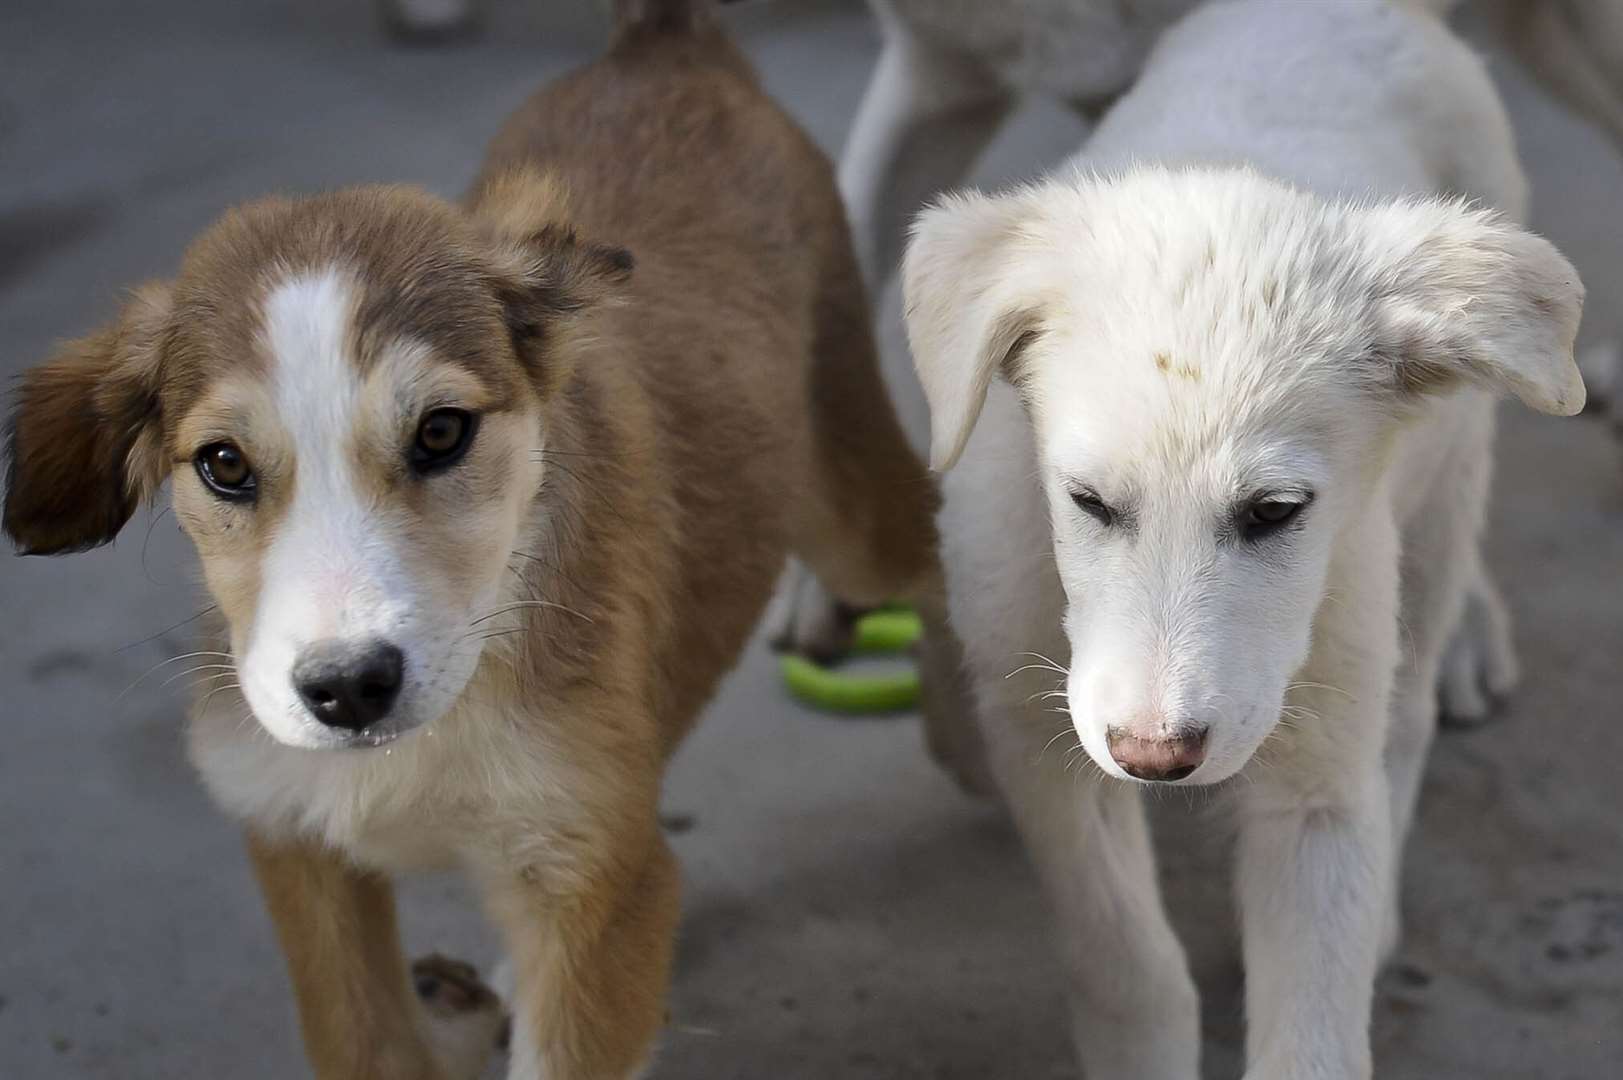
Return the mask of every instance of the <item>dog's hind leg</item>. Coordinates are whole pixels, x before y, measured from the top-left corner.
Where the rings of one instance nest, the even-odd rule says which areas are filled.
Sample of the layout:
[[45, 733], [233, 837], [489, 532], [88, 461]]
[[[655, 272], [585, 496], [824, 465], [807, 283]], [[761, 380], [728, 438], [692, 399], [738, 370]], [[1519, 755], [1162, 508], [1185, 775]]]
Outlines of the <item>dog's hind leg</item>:
[[1464, 609], [1442, 659], [1437, 690], [1443, 724], [1452, 728], [1475, 728], [1490, 718], [1497, 701], [1509, 695], [1520, 681], [1520, 668], [1512, 638], [1510, 615], [1486, 566], [1478, 565], [1466, 590]]
[[431, 968], [409, 973], [399, 943], [392, 889], [385, 877], [359, 869], [340, 854], [312, 841], [274, 841], [250, 832], [247, 848], [285, 957], [298, 1008], [306, 1052], [317, 1080], [473, 1080], [496, 1045], [502, 1019], [500, 1004], [463, 965], [455, 965], [455, 979], [439, 979], [431, 989], [426, 980], [453, 963], [436, 958]]
[[493, 1049], [503, 1040], [508, 1021], [499, 995], [482, 980], [472, 965], [436, 954], [416, 959], [411, 966], [413, 986], [428, 1018], [427, 1031], [430, 1043], [447, 1076], [459, 1080], [470, 1080], [481, 1075]]
[[914, 453], [900, 427], [878, 373], [866, 306], [854, 276], [846, 282], [828, 284], [812, 352], [809, 412], [811, 459], [793, 521], [793, 547], [835, 602], [860, 611], [894, 600], [936, 603], [942, 592], [935, 520], [940, 498], [934, 478]]
[[[879, 293], [899, 260], [910, 217], [931, 197], [959, 182], [1013, 108], [1013, 95], [976, 62], [921, 42], [897, 17], [879, 7], [886, 44], [863, 99], [839, 164], [838, 184], [849, 214], [856, 261], [868, 286]], [[791, 560], [767, 621], [774, 646], [819, 658], [834, 658], [848, 649], [855, 613], [848, 597], [833, 589], [802, 561]], [[892, 383], [905, 397], [910, 390], [919, 407], [906, 409], [910, 428], [918, 416], [918, 444], [923, 445], [925, 408], [905, 353], [892, 373]], [[863, 377], [863, 392], [880, 395], [876, 401], [889, 402], [885, 381]], [[851, 304], [851, 314], [864, 320], [849, 332], [865, 334], [871, 315], [865, 303]], [[886, 438], [878, 438], [877, 452], [890, 453]], [[870, 364], [871, 346], [855, 359]]]
[[[1438, 722], [1440, 684], [1445, 696], [1454, 674], [1449, 665], [1463, 665], [1469, 670], [1473, 694], [1482, 680], [1515, 675], [1505, 612], [1481, 561], [1478, 547], [1492, 470], [1493, 410], [1486, 402], [1464, 421], [1472, 430], [1458, 441], [1438, 472], [1438, 493], [1426, 512], [1411, 519], [1404, 529], [1401, 547], [1399, 661], [1394, 676], [1384, 761], [1390, 793], [1395, 866], [1399, 866], [1417, 807], [1421, 781]], [[1395, 950], [1400, 936], [1400, 876], [1394, 868], [1390, 901], [1381, 933], [1380, 958], [1384, 963]]]
[[810, 382], [810, 473], [793, 532], [796, 552], [818, 579], [813, 606], [838, 611], [862, 610], [896, 599], [913, 605], [925, 625], [920, 652], [924, 718], [930, 751], [968, 790], [985, 792], [989, 787], [958, 645], [949, 628], [935, 517], [941, 501], [936, 483], [912, 449], [898, 421], [878, 369], [867, 304], [847, 245], [842, 242], [832, 256], [818, 305]]
[[820, 662], [831, 662], [844, 656], [850, 651], [856, 619], [862, 612], [843, 603], [831, 594], [808, 565], [797, 557], [790, 557], [764, 620], [768, 628], [769, 643], [775, 650], [797, 653]]
[[1463, 575], [1446, 565], [1446, 555], [1441, 566], [1434, 550], [1412, 549], [1404, 552], [1406, 586], [1402, 600], [1403, 620], [1400, 641], [1402, 657], [1393, 681], [1390, 725], [1387, 731], [1384, 758], [1390, 796], [1394, 859], [1389, 902], [1382, 926], [1378, 957], [1384, 965], [1397, 950], [1401, 934], [1401, 855], [1415, 816], [1421, 782], [1437, 726], [1438, 702], [1436, 689], [1448, 623], [1458, 617], [1464, 585]]

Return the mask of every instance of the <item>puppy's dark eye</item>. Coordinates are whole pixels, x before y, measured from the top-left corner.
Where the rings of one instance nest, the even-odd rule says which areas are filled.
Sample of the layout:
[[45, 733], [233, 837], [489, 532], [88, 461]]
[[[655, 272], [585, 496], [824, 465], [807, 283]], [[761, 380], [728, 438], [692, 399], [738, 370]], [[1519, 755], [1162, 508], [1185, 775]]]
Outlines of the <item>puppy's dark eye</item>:
[[427, 474], [453, 465], [465, 455], [472, 441], [478, 422], [477, 415], [463, 410], [451, 408], [439, 408], [428, 412], [420, 421], [411, 453], [411, 465], [420, 474]]
[[1240, 512], [1238, 524], [1242, 535], [1247, 541], [1258, 541], [1278, 532], [1295, 520], [1311, 500], [1311, 496], [1299, 499], [1285, 499], [1265, 496], [1253, 500], [1245, 505]]
[[248, 501], [255, 497], [257, 486], [255, 475], [245, 456], [236, 445], [228, 442], [219, 442], [203, 447], [194, 457], [195, 466], [201, 479], [217, 495], [233, 501]]
[[1077, 506], [1105, 526], [1109, 526], [1114, 523], [1116, 515], [1108, 505], [1104, 503], [1097, 493], [1087, 489], [1082, 489], [1073, 492], [1072, 497]]

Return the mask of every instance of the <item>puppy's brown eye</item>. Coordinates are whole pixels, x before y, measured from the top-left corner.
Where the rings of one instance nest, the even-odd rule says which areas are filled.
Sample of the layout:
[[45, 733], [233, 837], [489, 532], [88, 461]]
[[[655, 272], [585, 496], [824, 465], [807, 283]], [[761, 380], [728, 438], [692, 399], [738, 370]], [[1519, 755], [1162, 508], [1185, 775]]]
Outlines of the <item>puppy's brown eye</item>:
[[204, 446], [195, 456], [195, 464], [200, 477], [211, 490], [221, 497], [235, 501], [246, 501], [254, 498], [257, 486], [254, 473], [245, 456], [236, 445], [227, 441]]
[[1292, 499], [1262, 498], [1253, 500], [1240, 511], [1238, 523], [1242, 534], [1248, 541], [1258, 541], [1277, 532], [1295, 520], [1312, 498], [1308, 496], [1299, 500]]
[[473, 438], [478, 419], [476, 415], [460, 409], [440, 408], [428, 412], [420, 422], [411, 452], [411, 461], [414, 469], [421, 475], [452, 466], [464, 456]]

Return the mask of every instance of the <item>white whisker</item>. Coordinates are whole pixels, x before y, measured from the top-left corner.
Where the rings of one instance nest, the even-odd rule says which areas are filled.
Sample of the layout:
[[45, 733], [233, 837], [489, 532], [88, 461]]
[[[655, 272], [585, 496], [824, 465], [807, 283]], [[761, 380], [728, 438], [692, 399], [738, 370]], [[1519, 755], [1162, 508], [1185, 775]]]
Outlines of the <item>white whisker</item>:
[[147, 678], [162, 668], [181, 661], [201, 657], [209, 657], [222, 658], [234, 664], [236, 659], [231, 653], [208, 650], [200, 650], [171, 657], [154, 665], [138, 677], [115, 698], [114, 705], [121, 701], [126, 695]]
[[479, 617], [469, 623], [470, 628], [497, 616], [521, 609], [532, 608], [544, 608], [560, 610], [590, 623], [595, 622], [589, 616], [565, 605], [545, 600], [525, 600], [513, 602]]

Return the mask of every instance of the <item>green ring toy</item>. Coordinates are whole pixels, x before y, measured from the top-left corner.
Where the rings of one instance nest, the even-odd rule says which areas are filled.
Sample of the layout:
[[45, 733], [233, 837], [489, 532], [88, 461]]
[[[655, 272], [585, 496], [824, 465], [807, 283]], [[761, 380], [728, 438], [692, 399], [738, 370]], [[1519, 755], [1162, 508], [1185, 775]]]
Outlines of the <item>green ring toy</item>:
[[[844, 674], [799, 655], [785, 655], [780, 658], [780, 672], [791, 695], [803, 703], [821, 710], [851, 715], [862, 715], [906, 711], [916, 707], [922, 690], [917, 670], [871, 675]], [[908, 609], [892, 607], [873, 611], [857, 619], [852, 648], [852, 655], [892, 655], [908, 652], [923, 632], [918, 615]]]

